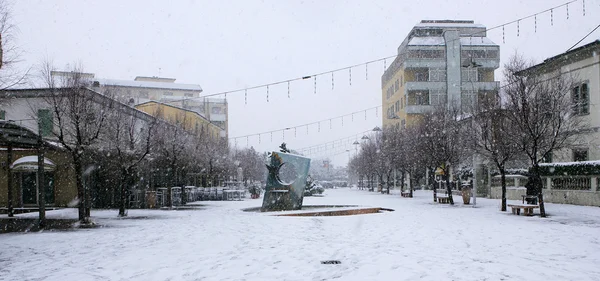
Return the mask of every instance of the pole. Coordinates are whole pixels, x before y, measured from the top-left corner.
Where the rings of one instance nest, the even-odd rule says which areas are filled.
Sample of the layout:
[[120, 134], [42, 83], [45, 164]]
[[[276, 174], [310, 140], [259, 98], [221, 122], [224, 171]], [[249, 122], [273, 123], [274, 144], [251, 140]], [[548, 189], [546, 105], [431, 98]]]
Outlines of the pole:
[[9, 142], [7, 150], [7, 165], [8, 177], [7, 181], [8, 193], [8, 200], [7, 202], [8, 214], [9, 218], [14, 216], [13, 201], [13, 193], [12, 172], [11, 166], [12, 162], [12, 146]]
[[42, 228], [45, 226], [45, 195], [46, 183], [44, 175], [44, 154], [43, 141], [42, 137], [41, 130], [39, 130], [38, 135], [38, 158], [37, 181], [38, 196], [39, 214], [39, 227]]
[[472, 189], [473, 197], [473, 207], [477, 206], [476, 205], [476, 199], [477, 189], [479, 177], [478, 178], [479, 170], [478, 156], [475, 153], [473, 156], [473, 185]]

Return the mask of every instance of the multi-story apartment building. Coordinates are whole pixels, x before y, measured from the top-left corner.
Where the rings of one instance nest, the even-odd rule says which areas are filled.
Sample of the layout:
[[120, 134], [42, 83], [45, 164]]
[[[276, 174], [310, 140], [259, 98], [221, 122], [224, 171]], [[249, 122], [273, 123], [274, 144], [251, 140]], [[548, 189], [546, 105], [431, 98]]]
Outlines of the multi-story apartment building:
[[571, 93], [571, 100], [573, 104], [573, 113], [583, 119], [584, 123], [589, 126], [589, 130], [585, 131], [571, 148], [553, 152], [550, 162], [566, 162], [577, 161], [600, 160], [600, 107], [597, 107], [600, 103], [600, 40], [596, 40], [591, 43], [547, 59], [540, 63], [521, 72], [528, 75], [541, 75], [549, 78], [558, 75], [563, 75], [569, 82], [572, 78], [574, 83]]
[[135, 108], [139, 110], [167, 121], [168, 122], [180, 126], [185, 130], [192, 134], [199, 136], [208, 136], [212, 138], [226, 137], [224, 129], [211, 122], [205, 117], [201, 115], [197, 112], [192, 110], [186, 109], [169, 104], [153, 101], [149, 101], [147, 102], [135, 105]]
[[398, 48], [398, 55], [382, 75], [382, 107], [386, 114], [382, 114], [384, 128], [394, 126], [398, 128], [409, 126], [419, 120], [422, 115], [433, 110], [437, 106], [457, 106], [466, 112], [481, 103], [496, 99], [496, 94], [499, 88], [499, 82], [495, 81], [494, 72], [499, 66], [499, 46], [486, 37], [486, 27], [468, 20], [423, 20], [414, 27]]
[[[175, 83], [176, 79], [172, 78], [138, 76], [133, 80], [107, 79], [96, 78], [93, 73], [84, 73], [83, 77], [91, 82], [91, 88], [100, 92], [110, 92], [120, 101], [132, 106], [142, 104], [151, 101], [155, 101], [171, 105], [196, 112], [217, 126], [221, 127], [227, 136], [228, 128], [228, 105], [226, 99], [210, 98], [201, 98], [199, 94], [203, 91], [200, 85], [192, 84]], [[69, 72], [53, 71], [51, 75], [58, 76], [67, 76], [72, 74]]]

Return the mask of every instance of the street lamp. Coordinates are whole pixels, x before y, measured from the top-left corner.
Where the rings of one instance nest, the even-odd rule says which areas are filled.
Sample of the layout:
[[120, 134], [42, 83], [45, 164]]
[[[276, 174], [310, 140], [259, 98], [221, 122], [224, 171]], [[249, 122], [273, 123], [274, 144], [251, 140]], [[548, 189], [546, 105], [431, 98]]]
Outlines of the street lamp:
[[361, 144], [357, 141], [356, 140], [353, 144], [355, 147], [355, 158], [357, 155], [357, 151], [358, 145], [359, 145]]

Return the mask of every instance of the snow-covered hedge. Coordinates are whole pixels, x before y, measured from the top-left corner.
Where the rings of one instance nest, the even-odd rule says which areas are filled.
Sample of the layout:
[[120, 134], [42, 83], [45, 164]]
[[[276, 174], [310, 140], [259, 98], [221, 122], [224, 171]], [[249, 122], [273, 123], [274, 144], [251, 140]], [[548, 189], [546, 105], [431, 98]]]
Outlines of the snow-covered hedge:
[[545, 176], [584, 175], [600, 175], [600, 161], [582, 161], [580, 162], [570, 162], [552, 163], [548, 163], [540, 164], [540, 175]]

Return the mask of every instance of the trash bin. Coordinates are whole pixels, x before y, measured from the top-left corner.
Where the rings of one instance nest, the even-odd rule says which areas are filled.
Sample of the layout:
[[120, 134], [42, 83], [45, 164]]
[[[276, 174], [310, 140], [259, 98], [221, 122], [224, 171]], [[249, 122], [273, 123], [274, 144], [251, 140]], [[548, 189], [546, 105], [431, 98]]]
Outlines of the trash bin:
[[155, 208], [156, 206], [156, 192], [154, 191], [146, 191], [146, 204], [147, 208]]
[[471, 191], [472, 189], [467, 187], [463, 187], [461, 192], [463, 200], [463, 203], [466, 205], [470, 204]]

